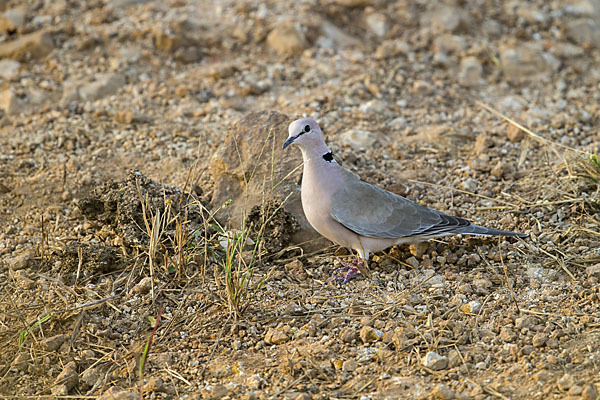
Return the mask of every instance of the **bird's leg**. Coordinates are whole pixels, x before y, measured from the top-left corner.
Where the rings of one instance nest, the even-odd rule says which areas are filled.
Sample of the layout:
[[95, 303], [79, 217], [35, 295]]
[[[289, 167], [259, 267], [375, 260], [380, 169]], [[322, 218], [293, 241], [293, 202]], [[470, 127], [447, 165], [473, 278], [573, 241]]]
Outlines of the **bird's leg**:
[[341, 271], [346, 273], [342, 276], [335, 276], [334, 278], [338, 280], [343, 284], [347, 283], [347, 282], [356, 277], [362, 275], [358, 266], [364, 263], [355, 258], [352, 262], [353, 265], [346, 263], [339, 257], [336, 257], [342, 266], [334, 270], [331, 274], [335, 274]]

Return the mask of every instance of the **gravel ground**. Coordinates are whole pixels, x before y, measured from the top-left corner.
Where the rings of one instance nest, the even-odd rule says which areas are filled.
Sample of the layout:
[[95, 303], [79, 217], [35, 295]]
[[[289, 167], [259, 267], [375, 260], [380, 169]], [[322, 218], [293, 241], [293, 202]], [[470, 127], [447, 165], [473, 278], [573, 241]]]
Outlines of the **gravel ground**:
[[[293, 1], [0, 0], [0, 394], [5, 397], [134, 399], [142, 388], [145, 398], [316, 399], [377, 399], [600, 398], [600, 165], [597, 160], [600, 119], [600, 0], [463, 1], [309, 0]], [[374, 256], [367, 275], [340, 286], [331, 276], [344, 249], [292, 243], [293, 230], [304, 229], [274, 201], [252, 210], [245, 230], [220, 218], [213, 196], [219, 176], [210, 165], [237, 120], [260, 110], [275, 110], [290, 117], [309, 116], [319, 122], [335, 155], [362, 178], [427, 205], [487, 226], [530, 233], [528, 240], [449, 238], [418, 246], [399, 246]], [[232, 230], [242, 237], [237, 261], [253, 264], [247, 289], [232, 303], [223, 267]], [[275, 157], [296, 157], [293, 148]]]

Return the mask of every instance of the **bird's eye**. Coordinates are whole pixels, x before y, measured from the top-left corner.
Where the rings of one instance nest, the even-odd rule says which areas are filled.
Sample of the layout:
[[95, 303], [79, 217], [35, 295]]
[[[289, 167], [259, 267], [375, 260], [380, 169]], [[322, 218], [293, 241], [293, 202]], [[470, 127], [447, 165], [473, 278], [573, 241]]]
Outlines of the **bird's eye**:
[[309, 125], [305, 125], [304, 130], [304, 132], [308, 133], [308, 131], [309, 133], [311, 129]]

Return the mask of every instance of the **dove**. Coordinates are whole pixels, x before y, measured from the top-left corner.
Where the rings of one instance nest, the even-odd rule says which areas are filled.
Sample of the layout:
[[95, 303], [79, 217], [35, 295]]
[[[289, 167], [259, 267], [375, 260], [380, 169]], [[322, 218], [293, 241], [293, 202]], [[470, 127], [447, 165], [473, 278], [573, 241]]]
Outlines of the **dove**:
[[[303, 174], [301, 186], [301, 203], [307, 220], [318, 233], [340, 246], [355, 250], [361, 260], [355, 264], [367, 264], [371, 253], [377, 252], [398, 244], [415, 243], [438, 237], [459, 234], [465, 234], [481, 236], [501, 236], [525, 238], [527, 234], [489, 228], [473, 224], [466, 219], [448, 215], [440, 211], [428, 208], [401, 196], [363, 181], [356, 175], [338, 164], [324, 140], [322, 132], [317, 122], [307, 117], [293, 121], [289, 126], [289, 136], [282, 146], [283, 150], [293, 144], [298, 146], [301, 151], [303, 159]], [[361, 274], [359, 268], [341, 262], [346, 273], [342, 279], [343, 283]]]

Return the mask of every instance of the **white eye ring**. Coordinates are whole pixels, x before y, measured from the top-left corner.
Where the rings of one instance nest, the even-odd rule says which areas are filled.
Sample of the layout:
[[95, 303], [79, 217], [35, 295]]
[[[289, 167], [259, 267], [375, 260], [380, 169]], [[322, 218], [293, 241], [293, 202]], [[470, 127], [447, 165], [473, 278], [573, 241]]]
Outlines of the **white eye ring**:
[[303, 132], [307, 133], [311, 131], [311, 129], [310, 125], [305, 125], [304, 128]]

